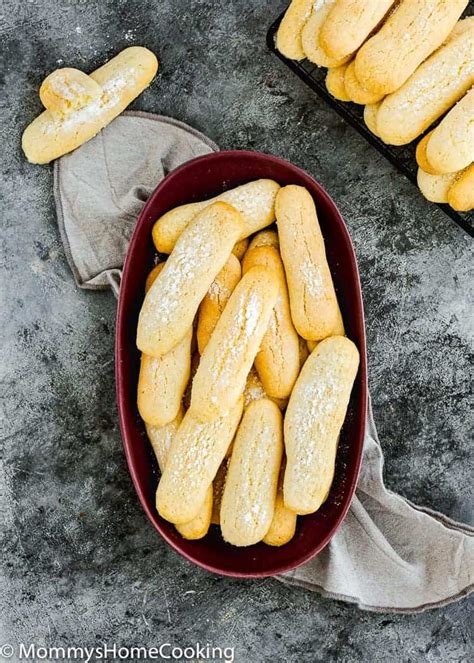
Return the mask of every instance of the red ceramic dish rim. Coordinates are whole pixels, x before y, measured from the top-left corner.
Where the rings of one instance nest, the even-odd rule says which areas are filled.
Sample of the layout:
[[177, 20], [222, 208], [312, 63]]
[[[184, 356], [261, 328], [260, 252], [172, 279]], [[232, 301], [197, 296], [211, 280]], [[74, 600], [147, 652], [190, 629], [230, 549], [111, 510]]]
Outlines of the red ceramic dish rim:
[[[131, 478], [142, 507], [153, 526], [172, 548], [187, 560], [215, 574], [241, 578], [254, 578], [271, 576], [289, 571], [309, 561], [324, 549], [339, 528], [348, 512], [358, 481], [362, 458], [362, 446], [356, 462], [356, 469], [350, 477], [349, 486], [345, 503], [331, 529], [315, 548], [295, 561], [278, 565], [270, 572], [262, 571], [245, 572], [224, 570], [195, 557], [179, 547], [167, 534], [156, 519], [156, 514], [148, 507], [138, 474], [132, 461], [126, 429], [126, 418], [121, 403], [126, 397], [121, 391], [122, 377], [122, 369], [120, 359], [121, 348], [125, 346], [121, 321], [126, 314], [123, 303], [124, 299], [119, 296], [116, 319], [115, 365], [116, 385], [116, 395], [120, 428], [124, 450]], [[360, 356], [361, 408], [365, 423], [368, 395], [365, 323], [359, 271], [353, 245], [343, 218], [331, 197], [319, 183], [304, 170], [284, 159], [263, 153], [249, 150], [228, 150], [197, 157], [181, 165], [166, 176], [154, 190], [138, 217], [129, 245], [123, 268], [122, 283], [127, 283], [127, 274], [133, 262], [132, 258], [142, 219], [146, 218], [150, 209], [164, 187], [169, 186], [171, 179], [178, 177], [192, 165], [199, 161], [204, 168], [209, 161], [222, 156], [242, 158], [260, 156], [272, 164], [290, 166], [301, 179], [309, 181], [332, 210], [332, 214], [338, 219], [340, 229], [350, 249], [351, 270], [357, 283], [357, 290], [359, 298], [358, 307], [361, 317], [361, 335], [359, 347]]]

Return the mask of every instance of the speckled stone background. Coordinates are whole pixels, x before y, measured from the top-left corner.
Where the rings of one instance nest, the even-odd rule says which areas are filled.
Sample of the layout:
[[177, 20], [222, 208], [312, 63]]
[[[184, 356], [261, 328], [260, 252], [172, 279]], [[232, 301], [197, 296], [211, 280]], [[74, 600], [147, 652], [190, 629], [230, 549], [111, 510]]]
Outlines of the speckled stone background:
[[21, 131], [40, 109], [37, 91], [43, 76], [62, 64], [91, 70], [129, 44], [144, 44], [156, 52], [161, 62], [159, 77], [132, 107], [169, 115], [194, 125], [226, 148], [252, 148], [280, 155], [307, 169], [324, 185], [340, 207], [352, 235], [360, 263], [367, 318], [370, 382], [376, 419], [385, 453], [387, 485], [410, 499], [442, 511], [454, 518], [470, 521], [473, 416], [469, 409], [469, 368], [473, 351], [472, 280], [474, 269], [471, 240], [440, 211], [423, 200], [417, 191], [265, 49], [265, 30], [285, 5], [285, 0], [27, 0], [3, 0], [0, 6], [2, 70], [1, 140], [3, 177], [1, 210], [2, 328], [2, 544], [1, 639], [16, 646], [20, 641], [51, 645], [93, 645], [102, 640], [126, 645], [205, 642], [234, 647], [236, 662], [272, 661], [468, 661], [468, 601], [416, 616], [372, 614], [269, 579], [251, 583], [214, 577], [182, 560], [158, 538], [138, 504], [128, 475], [117, 424], [113, 357], [115, 301], [112, 294], [81, 291], [75, 287], [59, 240], [52, 195], [52, 168], [28, 165], [20, 150]]

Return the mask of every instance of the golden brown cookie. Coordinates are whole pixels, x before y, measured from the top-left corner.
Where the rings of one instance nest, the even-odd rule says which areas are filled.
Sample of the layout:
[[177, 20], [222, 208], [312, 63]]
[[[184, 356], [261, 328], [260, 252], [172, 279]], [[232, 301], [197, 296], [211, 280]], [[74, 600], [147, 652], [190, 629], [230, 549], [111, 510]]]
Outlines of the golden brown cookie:
[[350, 55], [342, 58], [337, 58], [329, 57], [320, 44], [320, 34], [322, 27], [335, 3], [335, 0], [315, 0], [309, 17], [305, 23], [301, 34], [302, 46], [304, 53], [309, 60], [319, 66], [331, 68], [338, 67], [346, 62], [350, 59]]
[[429, 138], [426, 148], [426, 158], [433, 169], [439, 173], [449, 173], [459, 171], [470, 165], [474, 160], [474, 87], [457, 103], [434, 130]]
[[[175, 420], [166, 425], [161, 427], [157, 427], [146, 425], [147, 434], [154, 450], [161, 472], [163, 472], [171, 445], [183, 418], [183, 408], [181, 408]], [[199, 539], [206, 535], [210, 525], [211, 519], [211, 512], [213, 508], [213, 489], [210, 488], [206, 494], [205, 500], [200, 510], [195, 518], [188, 523], [176, 526], [176, 528], [184, 538], [192, 540]]]
[[326, 256], [324, 241], [320, 228], [313, 199], [307, 190], [301, 186], [291, 185], [281, 188], [276, 201], [276, 212], [281, 255], [284, 263], [288, 286], [292, 318], [298, 333], [307, 340], [318, 340], [334, 334], [343, 334], [343, 323]]
[[158, 357], [167, 353], [181, 340], [192, 326], [194, 317], [202, 300], [213, 281], [228, 259], [234, 245], [242, 231], [242, 217], [232, 206], [222, 202], [215, 202], [197, 215], [182, 234], [161, 272], [146, 295], [140, 312], [137, 331], [137, 347], [146, 354]]
[[399, 89], [409, 78], [421, 63], [439, 47], [449, 35], [468, 3], [468, 0], [403, 0], [378, 31], [359, 50], [355, 59], [355, 74], [362, 87], [381, 95], [387, 95]]
[[137, 391], [137, 404], [140, 415], [146, 423], [156, 426], [163, 426], [174, 420], [179, 410], [182, 398], [190, 377], [192, 326], [185, 336], [177, 345], [164, 355], [160, 357], [152, 357], [142, 352]]
[[293, 537], [295, 533], [297, 520], [297, 514], [286, 507], [284, 502], [283, 491], [283, 482], [286, 463], [283, 459], [279, 476], [277, 493], [273, 518], [269, 529], [263, 539], [263, 542], [271, 546], [282, 546], [289, 542]]
[[395, 0], [336, 0], [322, 26], [319, 37], [320, 44], [328, 56], [334, 58], [342, 58], [348, 56], [357, 51], [367, 38], [371, 34], [394, 4]]
[[451, 207], [457, 211], [464, 212], [471, 211], [474, 207], [474, 164], [472, 164], [458, 175], [448, 192], [447, 201]]
[[352, 100], [349, 96], [345, 87], [345, 74], [349, 63], [340, 66], [328, 69], [325, 82], [326, 83], [326, 87], [329, 93], [338, 100], [347, 102]]
[[199, 353], [202, 354], [229, 299], [241, 277], [241, 266], [239, 261], [235, 255], [231, 254], [228, 260], [211, 285], [202, 302], [199, 308], [199, 312], [197, 330], [197, 340]]
[[280, 399], [288, 399], [299, 372], [300, 366], [300, 357], [298, 336], [292, 321], [285, 272], [279, 251], [273, 246], [262, 246], [255, 248], [249, 249], [243, 262], [243, 274], [247, 273], [252, 268], [259, 265], [272, 270], [278, 280], [279, 288], [279, 294], [266, 332], [254, 361], [255, 366], [266, 392], [270, 397]]
[[379, 137], [386, 143], [397, 145], [407, 144], [419, 136], [437, 119], [453, 106], [467, 91], [474, 83], [474, 60], [473, 56], [474, 22], [469, 18], [459, 22], [461, 25], [442, 47], [424, 62], [418, 68], [400, 89], [389, 95], [382, 101], [377, 114], [377, 128]]
[[299, 514], [306, 514], [315, 512], [327, 497], [333, 479], [338, 438], [346, 413], [352, 388], [359, 367], [359, 353], [353, 342], [343, 336], [334, 336], [321, 341], [305, 363], [292, 393], [285, 416], [284, 431], [287, 462], [284, 480], [284, 502], [287, 508]]
[[273, 271], [264, 267], [256, 266], [249, 270], [243, 277], [234, 290], [201, 357], [200, 363], [193, 381], [190, 410], [196, 418], [205, 421], [222, 415], [234, 406], [243, 393], [247, 377], [268, 326], [279, 291], [279, 282]]
[[262, 540], [272, 523], [275, 505], [279, 472], [283, 450], [283, 425], [281, 411], [271, 400], [261, 399], [250, 404], [244, 414], [235, 439], [229, 465], [221, 504], [220, 523], [223, 539], [236, 546], [245, 546], [252, 545]]
[[344, 80], [345, 90], [350, 99], [355, 103], [363, 105], [371, 104], [375, 104], [382, 100], [385, 95], [364, 88], [358, 80], [355, 73], [355, 63], [353, 60], [346, 68]]
[[124, 50], [104, 65], [88, 75], [78, 70], [69, 68], [57, 70], [48, 76], [41, 87], [40, 96], [47, 110], [37, 117], [25, 130], [22, 137], [22, 148], [29, 162], [42, 164], [47, 163], [75, 149], [93, 137], [123, 111], [150, 83], [156, 74], [158, 62], [154, 54], [146, 48], [135, 46]]
[[301, 60], [305, 58], [305, 54], [302, 46], [301, 35], [303, 28], [311, 13], [314, 2], [314, 0], [293, 0], [289, 6], [279, 26], [276, 37], [276, 49], [280, 52], [287, 58], [297, 60]]
[[259, 179], [229, 190], [209, 200], [182, 205], [169, 211], [155, 222], [152, 232], [153, 241], [158, 251], [164, 253], [171, 253], [178, 239], [193, 218], [212, 204], [219, 201], [232, 206], [241, 213], [243, 226], [239, 239], [243, 239], [274, 222], [274, 202], [279, 186], [275, 181], [268, 179]]
[[167, 520], [176, 524], [188, 523], [196, 517], [203, 505], [214, 478], [233, 438], [242, 414], [243, 398], [241, 398], [225, 415], [203, 423], [194, 417], [192, 413], [188, 410], [172, 442], [165, 468], [160, 480], [156, 495], [156, 506], [160, 515]]
[[448, 203], [448, 192], [458, 177], [458, 173], [451, 173], [439, 175], [432, 175], [419, 168], [418, 167], [417, 178], [417, 183], [421, 192], [426, 199], [432, 202], [439, 203]]

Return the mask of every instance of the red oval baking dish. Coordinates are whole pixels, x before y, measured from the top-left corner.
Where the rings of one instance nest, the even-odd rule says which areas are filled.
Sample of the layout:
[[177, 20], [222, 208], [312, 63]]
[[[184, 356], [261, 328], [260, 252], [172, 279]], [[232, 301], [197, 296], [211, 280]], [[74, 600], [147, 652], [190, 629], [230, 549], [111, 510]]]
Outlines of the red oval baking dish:
[[[367, 404], [367, 383], [366, 350], [363, 305], [357, 263], [350, 237], [344, 222], [334, 203], [322, 187], [303, 170], [279, 158], [251, 151], [225, 151], [196, 158], [175, 170], [162, 181], [148, 201], [138, 219], [130, 244], [124, 267], [117, 314], [116, 335], [116, 377], [118, 410], [125, 452], [131, 476], [140, 501], [151, 523], [166, 541], [185, 558], [214, 573], [239, 577], [263, 577], [287, 571], [308, 561], [325, 547], [341, 523], [349, 507], [356, 486], [362, 454]], [[136, 393], [139, 365], [139, 353], [135, 344], [137, 320], [143, 299], [146, 276], [152, 267], [155, 254], [151, 234], [154, 221], [165, 212], [178, 205], [208, 198], [228, 189], [258, 178], [272, 178], [282, 185], [295, 184], [305, 186], [314, 198], [347, 334], [358, 346], [361, 358], [360, 367], [353, 390], [347, 415], [340, 437], [334, 482], [327, 500], [317, 513], [299, 518], [295, 537], [283, 547], [270, 547], [262, 543], [246, 548], [233, 547], [223, 541], [218, 527], [212, 525], [207, 536], [200, 541], [189, 541], [182, 538], [171, 524], [160, 518], [155, 508], [155, 492], [159, 476], [157, 464], [136, 407]]]

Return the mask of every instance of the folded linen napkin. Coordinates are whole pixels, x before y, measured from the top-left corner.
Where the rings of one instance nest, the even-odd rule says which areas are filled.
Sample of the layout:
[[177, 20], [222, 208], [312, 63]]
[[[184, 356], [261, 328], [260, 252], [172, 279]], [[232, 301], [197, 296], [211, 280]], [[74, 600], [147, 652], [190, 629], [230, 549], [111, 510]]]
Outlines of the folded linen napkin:
[[[439, 513], [419, 507], [388, 490], [383, 483], [383, 455], [369, 405], [362, 469], [357, 490], [346, 519], [327, 547], [315, 558], [305, 565], [278, 577], [283, 583], [298, 585], [330, 597], [355, 603], [363, 609], [385, 612], [415, 612], [443, 605], [461, 598], [471, 592], [474, 572], [474, 528], [453, 521]], [[118, 295], [121, 271], [129, 239], [139, 212], [153, 189], [168, 172], [189, 159], [218, 149], [214, 143], [198, 132], [175, 120], [141, 112], [126, 112], [115, 120], [95, 138], [55, 163], [55, 196], [59, 225], [67, 256], [77, 283], [82, 288], [101, 289], [109, 287]]]
[[117, 118], [94, 138], [73, 152], [56, 161], [54, 167], [54, 191], [59, 227], [69, 265], [79, 286], [88, 289], [105, 289], [111, 286], [117, 296], [123, 262], [137, 217], [149, 196], [157, 185], [169, 172], [192, 158], [218, 150], [217, 146], [203, 134], [176, 120], [144, 112], [127, 111]]

